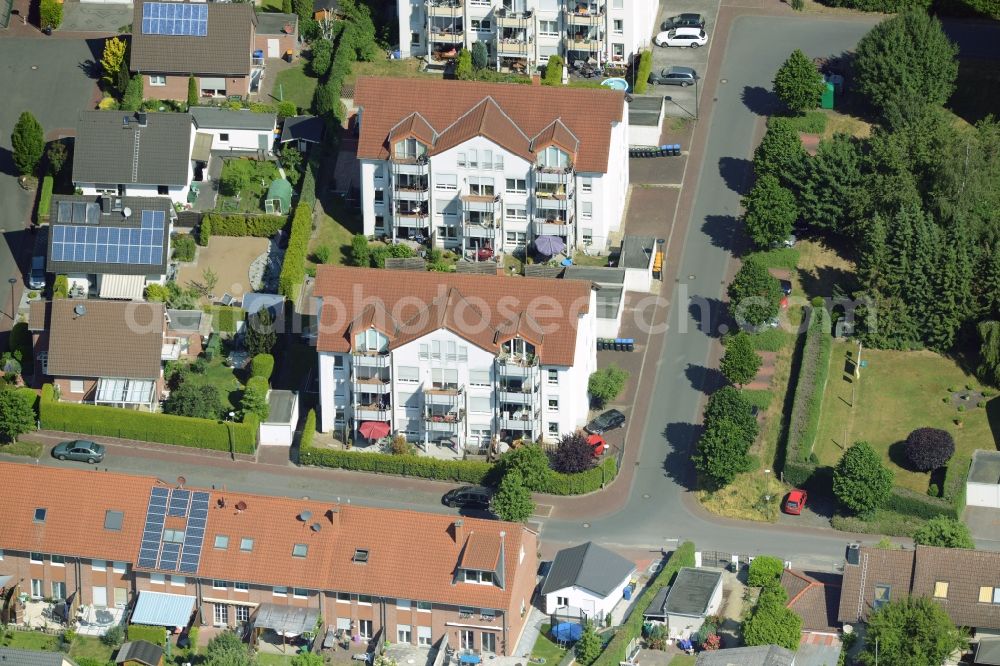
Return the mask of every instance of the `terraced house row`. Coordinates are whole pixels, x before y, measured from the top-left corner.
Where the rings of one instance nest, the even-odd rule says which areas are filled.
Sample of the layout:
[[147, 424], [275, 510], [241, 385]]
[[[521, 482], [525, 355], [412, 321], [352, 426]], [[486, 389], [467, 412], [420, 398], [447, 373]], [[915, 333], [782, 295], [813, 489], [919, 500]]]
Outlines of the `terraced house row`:
[[463, 651], [503, 655], [513, 652], [527, 617], [537, 569], [537, 534], [519, 524], [185, 487], [182, 481], [104, 472], [3, 464], [0, 473], [8, 488], [31, 488], [31, 493], [10, 493], [0, 534], [0, 598], [9, 600], [3, 610], [12, 622], [20, 622], [29, 605], [43, 599], [67, 600], [67, 614], [101, 612], [118, 620], [125, 614], [130, 622], [181, 628], [193, 624], [234, 627], [246, 623], [291, 635], [313, 629], [321, 617], [321, 632], [340, 630], [360, 643], [381, 636], [391, 642], [431, 647], [441, 641]]

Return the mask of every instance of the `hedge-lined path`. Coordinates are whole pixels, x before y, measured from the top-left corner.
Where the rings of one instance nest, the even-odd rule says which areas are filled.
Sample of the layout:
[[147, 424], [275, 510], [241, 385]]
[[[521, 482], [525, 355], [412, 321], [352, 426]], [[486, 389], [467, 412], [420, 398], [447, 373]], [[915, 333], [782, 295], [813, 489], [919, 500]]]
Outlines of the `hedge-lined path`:
[[761, 358], [761, 366], [754, 380], [743, 387], [748, 390], [769, 390], [775, 371], [777, 352], [761, 351], [757, 353]]

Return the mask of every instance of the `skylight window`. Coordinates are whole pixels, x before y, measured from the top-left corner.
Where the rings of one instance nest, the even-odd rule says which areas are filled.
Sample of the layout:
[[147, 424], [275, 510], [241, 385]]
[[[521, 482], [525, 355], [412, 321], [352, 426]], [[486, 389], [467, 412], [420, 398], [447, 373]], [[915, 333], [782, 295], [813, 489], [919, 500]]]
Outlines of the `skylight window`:
[[251, 552], [253, 549], [254, 541], [252, 538], [242, 537], [240, 544], [240, 550], [244, 552]]
[[44, 523], [46, 519], [47, 509], [45, 508], [36, 508], [34, 511], [34, 522], [39, 523]]
[[307, 556], [308, 548], [308, 544], [294, 544], [292, 552], [292, 556], [299, 558], [304, 558]]
[[107, 510], [105, 515], [104, 528], [111, 531], [120, 531], [122, 528], [124, 512], [117, 510]]
[[366, 549], [356, 549], [353, 557], [353, 561], [357, 563], [366, 563], [369, 558], [369, 551]]

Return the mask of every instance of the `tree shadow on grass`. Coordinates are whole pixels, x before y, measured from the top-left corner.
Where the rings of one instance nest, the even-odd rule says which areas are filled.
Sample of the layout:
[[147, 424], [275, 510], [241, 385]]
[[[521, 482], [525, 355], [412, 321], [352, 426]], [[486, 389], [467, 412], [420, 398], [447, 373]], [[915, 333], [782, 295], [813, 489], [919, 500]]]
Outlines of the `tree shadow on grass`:
[[905, 452], [906, 443], [904, 439], [891, 444], [888, 448], [888, 455], [891, 462], [901, 469], [908, 471], [915, 471], [910, 464]]
[[676, 422], [667, 424], [662, 434], [668, 443], [668, 452], [664, 460], [663, 468], [665, 475], [686, 490], [691, 491], [697, 489], [696, 474], [691, 457], [695, 449], [695, 445], [703, 430], [702, 426], [697, 424]]
[[985, 408], [988, 421], [993, 438], [993, 444], [996, 449], [1000, 450], [1000, 397], [994, 397], [988, 401]]

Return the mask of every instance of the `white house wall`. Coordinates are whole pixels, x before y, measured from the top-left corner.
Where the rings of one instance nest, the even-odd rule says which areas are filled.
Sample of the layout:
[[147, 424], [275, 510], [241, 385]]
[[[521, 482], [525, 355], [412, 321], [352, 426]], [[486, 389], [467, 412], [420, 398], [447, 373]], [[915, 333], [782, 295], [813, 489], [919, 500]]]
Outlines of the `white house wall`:
[[[251, 151], [256, 152], [259, 148], [261, 135], [265, 137], [265, 145], [270, 152], [274, 141], [274, 128], [270, 131], [264, 130], [229, 129], [209, 129], [197, 128], [197, 133], [204, 134], [209, 134], [213, 135], [212, 151], [230, 150]], [[228, 140], [223, 140], [222, 135], [227, 135]]]
[[[550, 614], [556, 613], [561, 616], [575, 616], [582, 612], [588, 617], [596, 619], [599, 623], [603, 623], [604, 618], [623, 597], [623, 591], [631, 579], [631, 575], [621, 581], [606, 597], [602, 597], [584, 588], [577, 586], [568, 587], [545, 595], [545, 613]], [[560, 598], [569, 603], [559, 603]]]
[[668, 614], [667, 619], [669, 638], [686, 638], [700, 629], [706, 617], [717, 614], [721, 606], [723, 591], [721, 577], [714, 590], [704, 615], [696, 617], [685, 615]]
[[967, 490], [966, 503], [970, 506], [977, 506], [995, 508], [1000, 509], [1000, 484], [988, 484], [972, 482], [967, 482]]

